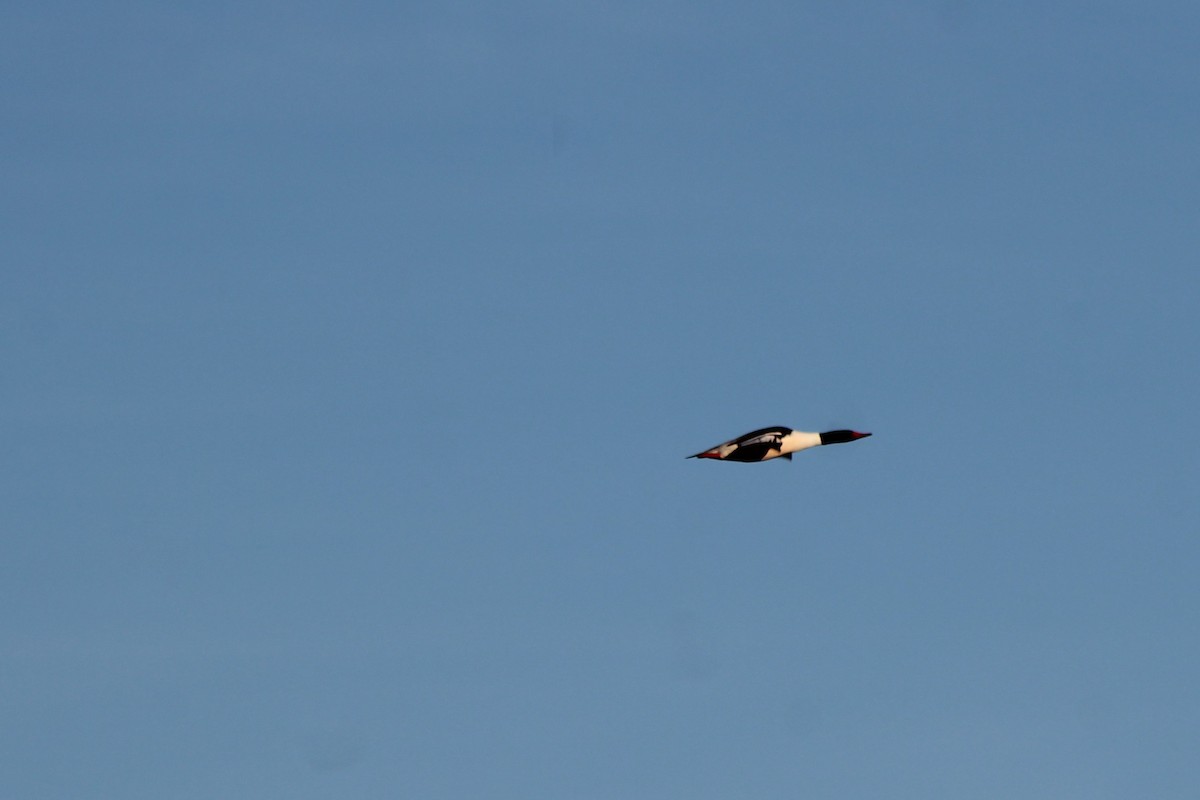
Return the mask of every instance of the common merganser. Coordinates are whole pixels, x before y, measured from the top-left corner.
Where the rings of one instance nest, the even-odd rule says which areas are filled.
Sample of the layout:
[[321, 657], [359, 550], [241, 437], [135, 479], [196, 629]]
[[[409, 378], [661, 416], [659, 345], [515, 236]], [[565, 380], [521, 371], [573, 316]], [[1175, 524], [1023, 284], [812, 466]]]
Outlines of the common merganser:
[[770, 427], [757, 430], [688, 457], [741, 462], [759, 462], [781, 457], [791, 460], [793, 453], [816, 446], [850, 442], [873, 435], [849, 430], [838, 430], [820, 433], [801, 432], [784, 427]]

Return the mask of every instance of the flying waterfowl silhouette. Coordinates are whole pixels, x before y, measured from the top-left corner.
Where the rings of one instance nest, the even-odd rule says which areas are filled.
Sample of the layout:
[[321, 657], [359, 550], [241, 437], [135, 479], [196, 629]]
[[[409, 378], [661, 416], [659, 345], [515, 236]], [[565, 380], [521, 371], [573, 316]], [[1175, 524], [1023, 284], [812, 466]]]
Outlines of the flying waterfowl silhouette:
[[837, 430], [819, 433], [803, 432], [780, 426], [756, 430], [687, 457], [740, 462], [759, 462], [781, 457], [790, 460], [795, 452], [817, 446], [852, 442], [873, 435], [849, 430]]

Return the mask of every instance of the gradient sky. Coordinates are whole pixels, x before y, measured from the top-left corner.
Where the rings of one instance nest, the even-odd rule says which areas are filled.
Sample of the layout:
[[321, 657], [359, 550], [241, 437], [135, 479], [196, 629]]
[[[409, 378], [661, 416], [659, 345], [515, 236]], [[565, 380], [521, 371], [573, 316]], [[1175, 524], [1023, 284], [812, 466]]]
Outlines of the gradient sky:
[[[0, 137], [4, 152], [0, 315], [4, 501], [0, 505], [0, 798], [511, 798], [1193, 799], [1200, 784], [1200, 429], [1200, 321], [1200, 7], [1188, 2], [646, 3], [50, 3], [0, 10]], [[684, 460], [686, 454], [765, 425], [873, 430], [874, 438], [757, 466]]]

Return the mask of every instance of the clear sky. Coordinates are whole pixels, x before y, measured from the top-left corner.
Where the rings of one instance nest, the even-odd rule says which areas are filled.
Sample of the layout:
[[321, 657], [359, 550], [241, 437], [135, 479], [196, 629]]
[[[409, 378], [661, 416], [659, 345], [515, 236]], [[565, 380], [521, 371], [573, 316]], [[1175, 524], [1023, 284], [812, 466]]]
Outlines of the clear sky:
[[[1200, 784], [1200, 378], [1200, 49], [1200, 7], [1190, 2], [831, 2], [46, 3], [0, 10], [2, 536], [0, 549], [0, 798], [383, 798], [531, 800], [790, 798], [1193, 799]], [[686, 460], [686, 454], [766, 425], [873, 430], [874, 438], [757, 466]]]

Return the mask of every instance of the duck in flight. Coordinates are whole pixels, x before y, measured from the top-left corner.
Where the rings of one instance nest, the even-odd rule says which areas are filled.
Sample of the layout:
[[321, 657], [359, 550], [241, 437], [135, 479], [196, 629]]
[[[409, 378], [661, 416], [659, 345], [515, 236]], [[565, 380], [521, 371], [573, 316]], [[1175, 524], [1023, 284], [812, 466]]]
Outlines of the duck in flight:
[[702, 458], [741, 462], [759, 462], [781, 457], [791, 460], [793, 453], [816, 446], [851, 442], [872, 435], [849, 430], [838, 430], [820, 433], [801, 432], [784, 427], [771, 427], [757, 430], [690, 456], [687, 458]]

